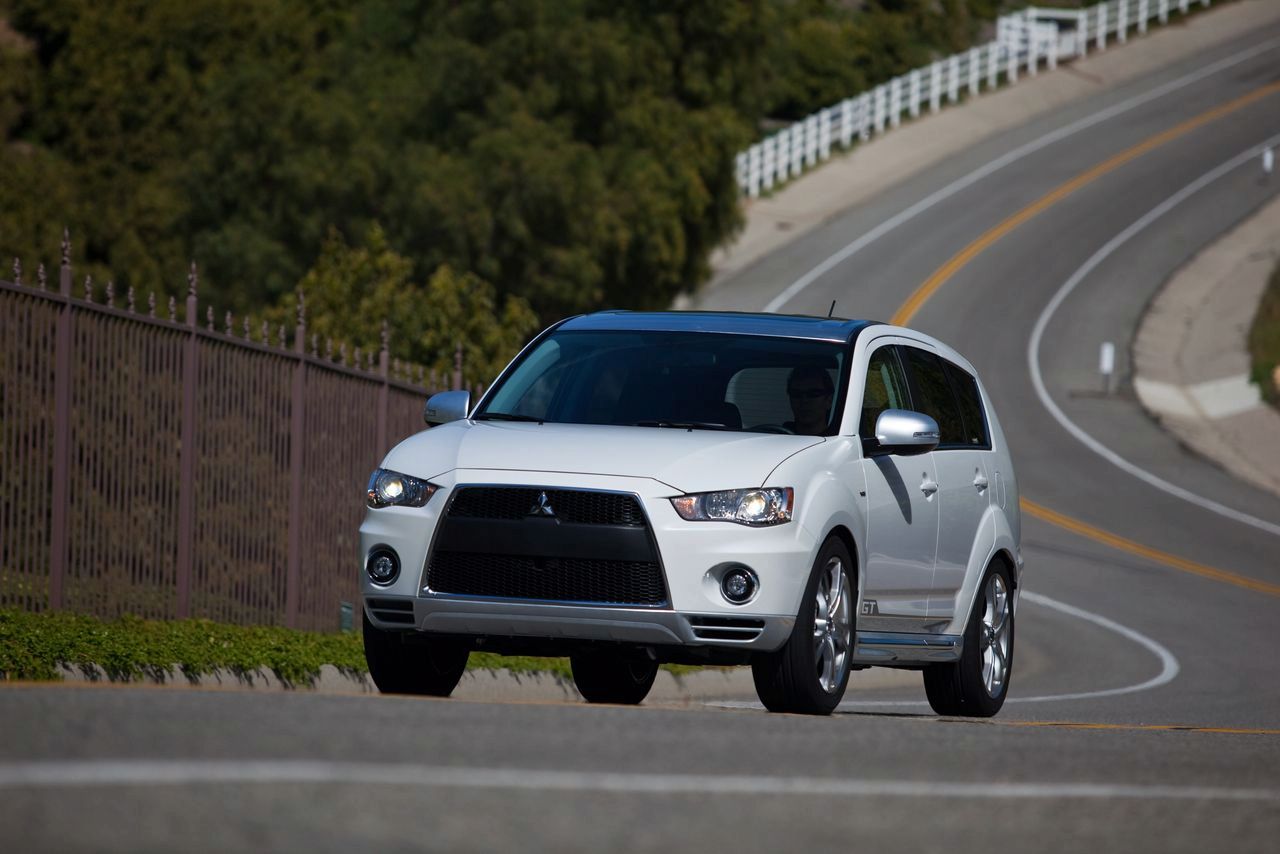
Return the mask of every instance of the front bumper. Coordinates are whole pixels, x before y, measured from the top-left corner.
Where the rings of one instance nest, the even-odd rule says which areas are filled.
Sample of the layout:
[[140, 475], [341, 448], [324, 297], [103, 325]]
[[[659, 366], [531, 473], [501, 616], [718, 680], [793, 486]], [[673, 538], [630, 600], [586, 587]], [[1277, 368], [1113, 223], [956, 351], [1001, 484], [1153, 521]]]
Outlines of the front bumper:
[[[818, 544], [798, 519], [776, 527], [750, 528], [729, 523], [684, 521], [668, 501], [679, 492], [652, 479], [536, 472], [455, 471], [431, 480], [442, 488], [423, 509], [394, 507], [369, 511], [361, 530], [361, 568], [370, 550], [382, 545], [396, 550], [403, 569], [392, 585], [374, 585], [361, 570], [366, 610], [372, 622], [382, 628], [484, 636], [613, 641], [646, 645], [710, 646], [770, 650], [782, 645], [790, 634]], [[436, 527], [455, 487], [474, 484], [526, 486], [630, 492], [636, 495], [645, 511], [659, 553], [670, 601], [665, 607], [636, 607], [551, 603], [440, 594], [425, 589], [425, 570]], [[732, 605], [722, 597], [715, 568], [738, 562], [753, 568], [761, 584], [756, 597], [745, 605]]]

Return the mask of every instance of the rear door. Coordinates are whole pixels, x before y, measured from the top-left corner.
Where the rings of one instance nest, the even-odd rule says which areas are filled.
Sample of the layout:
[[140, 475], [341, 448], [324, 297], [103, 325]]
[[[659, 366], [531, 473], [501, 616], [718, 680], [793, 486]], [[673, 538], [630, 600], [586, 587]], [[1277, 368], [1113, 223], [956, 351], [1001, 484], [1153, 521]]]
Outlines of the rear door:
[[990, 449], [979, 399], [975, 409], [970, 394], [977, 395], [976, 383], [967, 372], [932, 352], [918, 347], [904, 346], [902, 350], [917, 410], [934, 417], [940, 428], [940, 443], [933, 453], [937, 476], [940, 515], [937, 554], [928, 611], [930, 618], [949, 618], [955, 614], [957, 594], [963, 582], [979, 526], [990, 502], [989, 473], [986, 458]]

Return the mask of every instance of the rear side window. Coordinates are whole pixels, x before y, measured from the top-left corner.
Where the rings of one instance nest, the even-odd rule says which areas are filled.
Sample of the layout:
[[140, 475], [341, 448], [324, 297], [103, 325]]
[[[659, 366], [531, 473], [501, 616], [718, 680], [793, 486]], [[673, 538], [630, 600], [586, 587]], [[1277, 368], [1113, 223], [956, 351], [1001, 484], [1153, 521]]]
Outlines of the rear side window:
[[980, 393], [975, 378], [965, 370], [946, 360], [942, 360], [945, 373], [950, 381], [961, 410], [964, 429], [964, 444], [969, 447], [990, 448], [990, 440]]
[[933, 418], [938, 423], [940, 430], [940, 446], [967, 446], [965, 426], [960, 406], [944, 371], [942, 361], [935, 354], [913, 347], [906, 346], [901, 348], [912, 383], [914, 401], [916, 410]]
[[862, 409], [859, 425], [859, 435], [865, 438], [875, 437], [875, 426], [878, 416], [887, 409], [910, 409], [905, 378], [892, 346], [884, 346], [873, 352], [870, 358], [862, 402]]

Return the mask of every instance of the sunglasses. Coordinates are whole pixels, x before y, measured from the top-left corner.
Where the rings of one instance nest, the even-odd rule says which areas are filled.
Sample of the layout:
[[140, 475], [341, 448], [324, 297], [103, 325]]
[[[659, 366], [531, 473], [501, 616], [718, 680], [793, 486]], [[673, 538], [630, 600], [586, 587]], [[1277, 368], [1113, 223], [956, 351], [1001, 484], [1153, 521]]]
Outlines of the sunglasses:
[[827, 396], [831, 394], [830, 390], [815, 388], [810, 389], [796, 390], [789, 390], [789, 396], [798, 399], [816, 399]]

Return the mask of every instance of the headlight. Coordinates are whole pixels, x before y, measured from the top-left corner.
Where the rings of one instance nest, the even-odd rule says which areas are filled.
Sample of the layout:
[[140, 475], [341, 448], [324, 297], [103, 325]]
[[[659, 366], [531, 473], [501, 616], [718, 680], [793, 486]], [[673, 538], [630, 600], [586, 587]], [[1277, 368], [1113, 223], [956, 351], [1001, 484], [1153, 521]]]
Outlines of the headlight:
[[687, 521], [726, 521], [752, 526], [764, 526], [785, 523], [792, 519], [794, 491], [791, 487], [730, 490], [686, 495], [670, 499], [678, 514]]
[[438, 487], [426, 481], [389, 470], [376, 469], [371, 476], [367, 488], [367, 506], [371, 508], [380, 508], [394, 505], [417, 507], [424, 506]]

